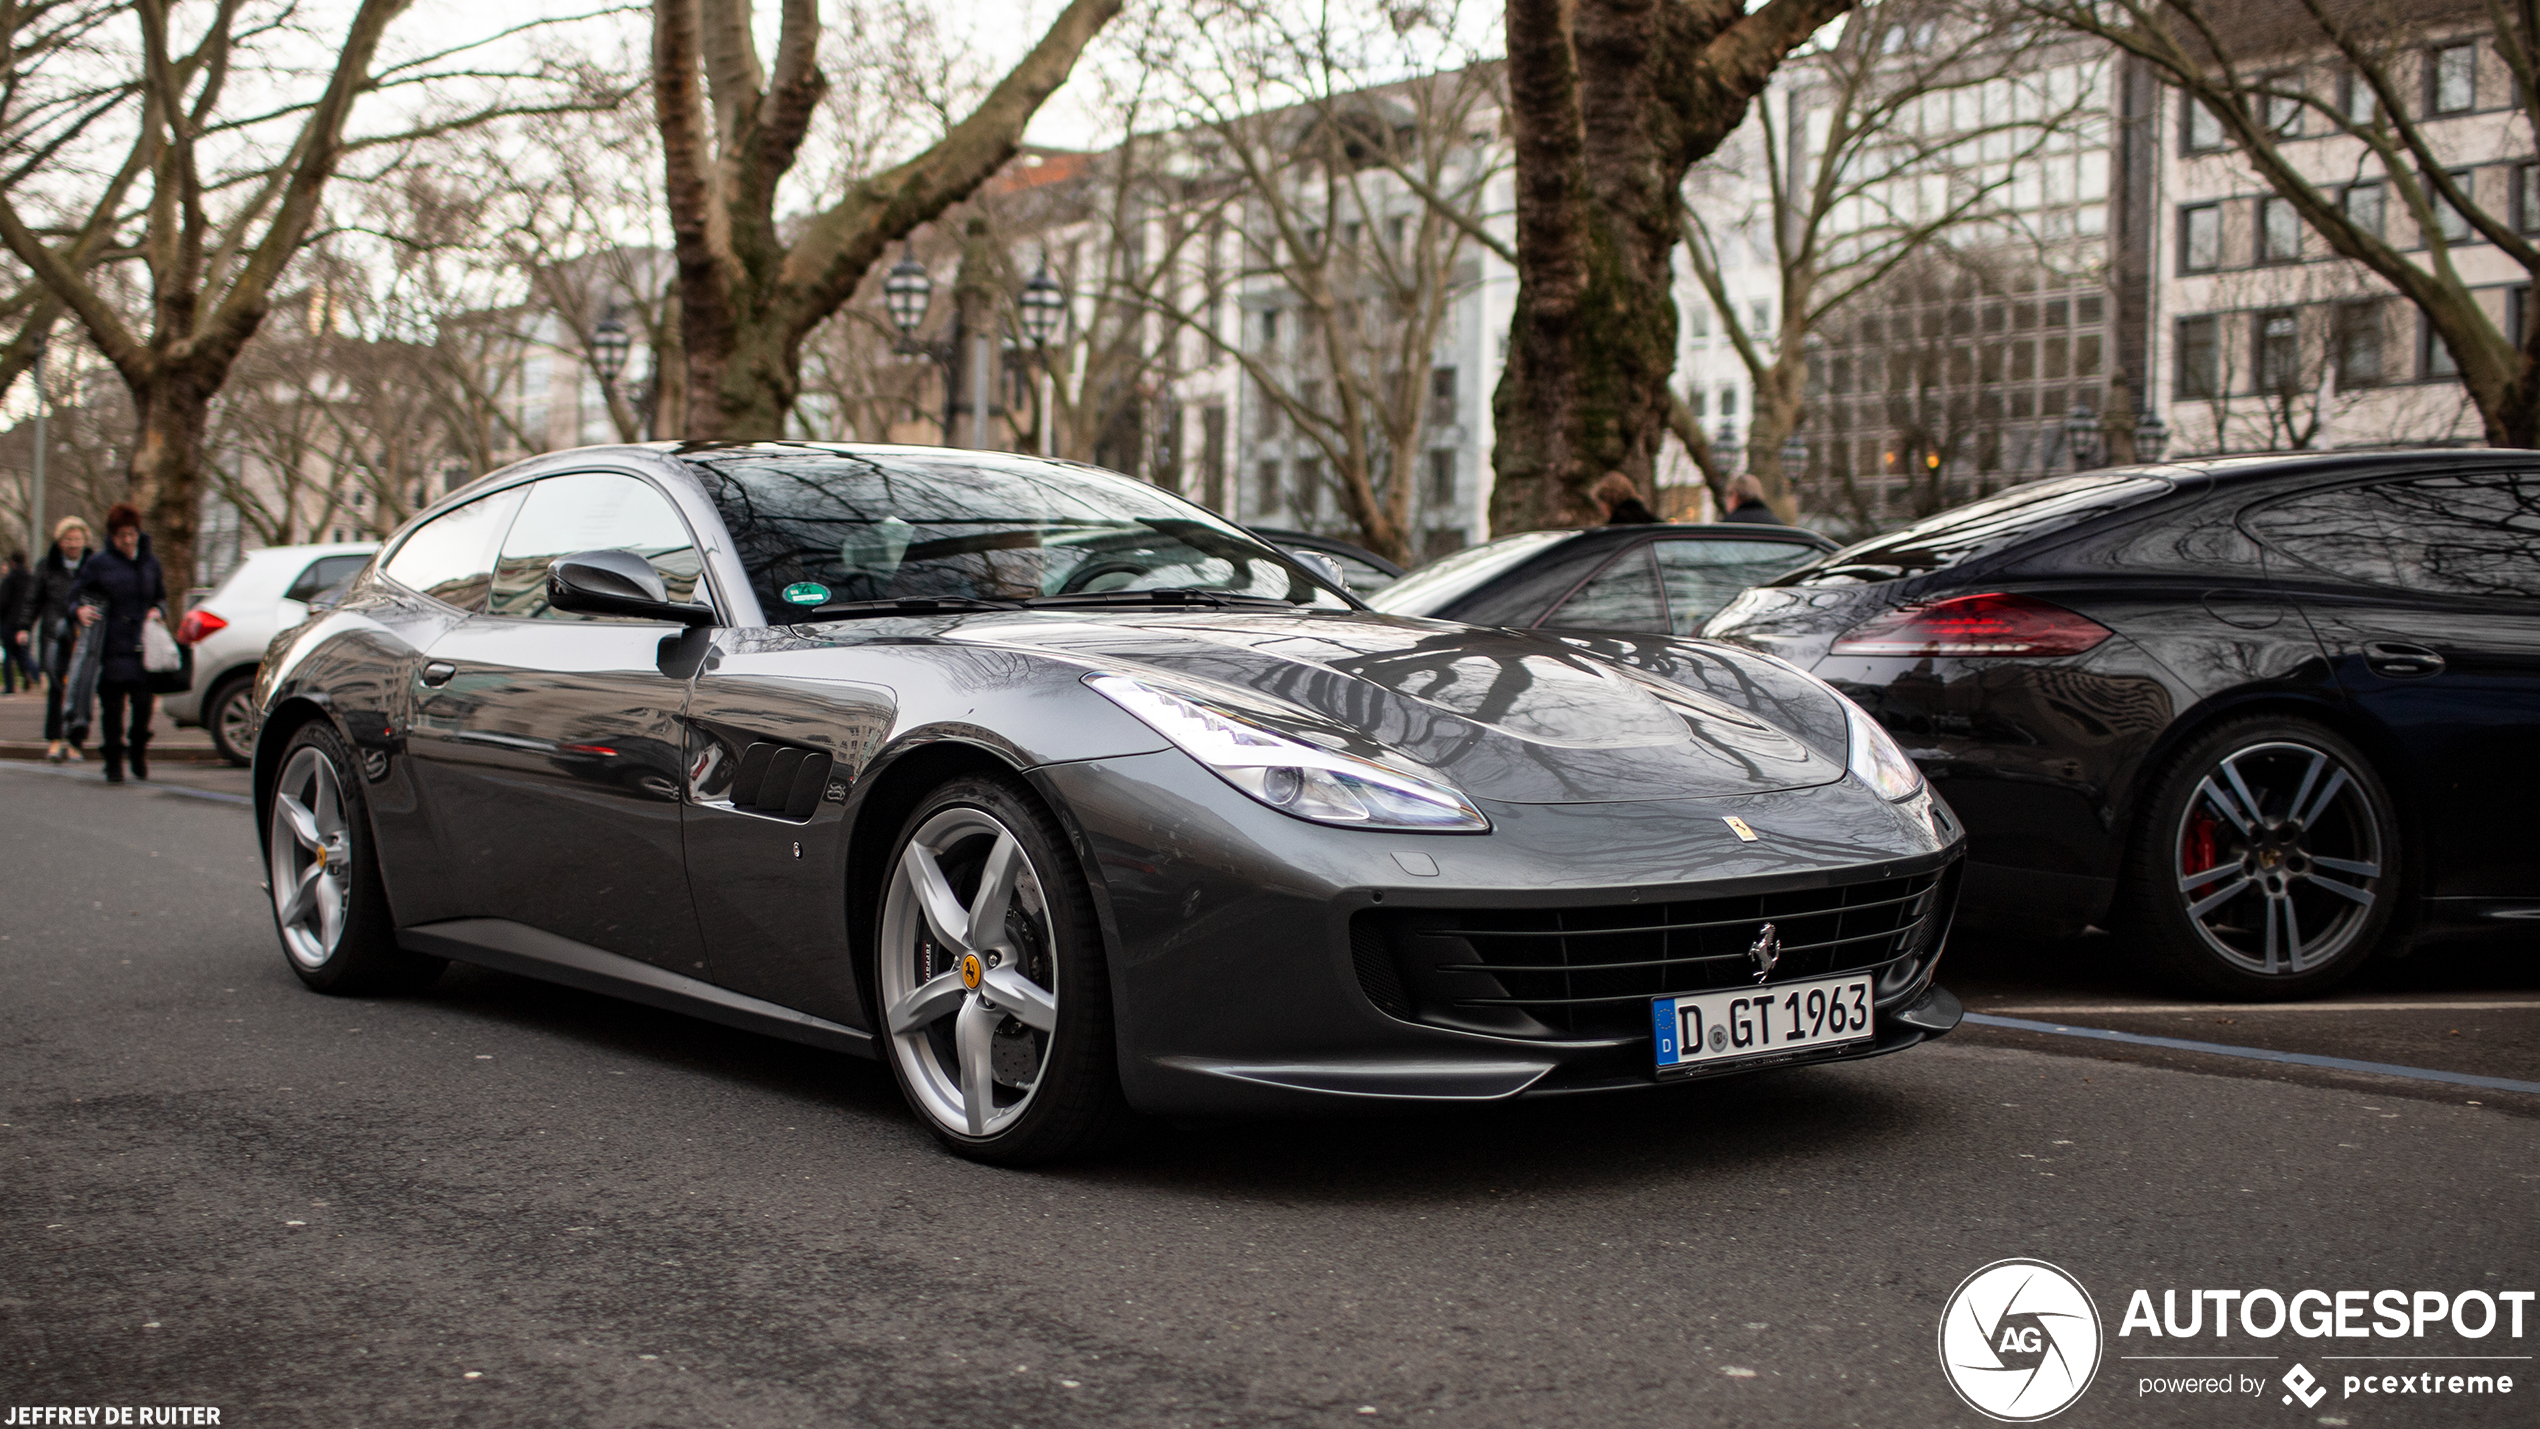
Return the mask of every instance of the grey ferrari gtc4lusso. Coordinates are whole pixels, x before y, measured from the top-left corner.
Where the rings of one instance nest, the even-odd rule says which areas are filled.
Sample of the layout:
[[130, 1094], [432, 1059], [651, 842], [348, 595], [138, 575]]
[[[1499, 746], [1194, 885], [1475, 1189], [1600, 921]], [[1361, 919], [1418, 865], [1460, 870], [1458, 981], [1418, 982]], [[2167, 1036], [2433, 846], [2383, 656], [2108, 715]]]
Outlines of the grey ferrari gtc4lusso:
[[1374, 613], [1240, 528], [1145, 483], [1084, 466], [983, 452], [797, 444], [670, 444], [551, 453], [459, 489], [407, 524], [332, 608], [278, 640], [262, 667], [255, 786], [278, 929], [294, 972], [322, 992], [414, 988], [458, 959], [884, 1060], [925, 1124], [959, 1153], [1009, 1164], [1050, 1159], [1104, 1140], [1134, 1115], [1293, 1112], [1627, 1089], [1895, 1051], [1951, 1029], [1961, 1010], [1933, 978], [1953, 907], [1962, 831], [1887, 735], [1827, 685], [1766, 655], [1667, 635], [1511, 633]]

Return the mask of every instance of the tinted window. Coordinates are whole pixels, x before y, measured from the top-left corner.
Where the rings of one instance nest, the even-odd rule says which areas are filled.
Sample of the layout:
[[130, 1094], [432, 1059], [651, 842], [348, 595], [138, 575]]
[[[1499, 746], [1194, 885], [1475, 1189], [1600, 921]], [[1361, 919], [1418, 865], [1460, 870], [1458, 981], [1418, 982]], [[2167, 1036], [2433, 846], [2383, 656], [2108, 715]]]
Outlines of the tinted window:
[[1386, 612], [1417, 615], [1439, 610], [1548, 547], [1570, 538], [1573, 532], [1547, 531], [1516, 534], [1445, 556], [1406, 575], [1367, 600], [1372, 607]]
[[663, 580], [671, 601], [690, 601], [701, 573], [701, 559], [686, 528], [669, 499], [639, 479], [618, 473], [578, 473], [536, 481], [503, 542], [494, 573], [491, 612], [499, 616], [571, 620], [624, 619], [555, 611], [547, 604], [546, 577], [549, 566], [561, 556], [596, 550], [626, 549], [646, 558]]
[[475, 500], [433, 518], [409, 533], [383, 567], [385, 574], [405, 586], [467, 611], [482, 611], [486, 608], [495, 548], [521, 498], [521, 488], [514, 488]]
[[1193, 588], [1289, 600], [1338, 610], [1348, 603], [1282, 554], [1212, 514], [1139, 481], [1092, 469], [988, 454], [860, 453], [807, 448], [792, 452], [747, 451], [687, 457], [715, 503], [769, 618], [826, 603], [906, 597], [1025, 598], [1106, 591]]
[[1653, 564], [1646, 546], [1636, 546], [1622, 553], [1572, 594], [1540, 623], [1547, 627], [1580, 629], [1667, 632], [1667, 618]]
[[285, 593], [285, 598], [305, 602], [353, 577], [370, 561], [368, 554], [346, 554], [323, 557], [309, 564], [292, 583]]
[[1676, 635], [1696, 635], [1705, 620], [1746, 588], [1776, 578], [1817, 555], [1816, 549], [1799, 543], [1743, 540], [1661, 539], [1652, 546], [1666, 594], [1669, 620]]
[[1837, 584], [1888, 580], [1948, 568], [2172, 491], [2172, 484], [2162, 479], [2103, 473], [2030, 483], [1840, 550], [1778, 583], [1788, 585]]
[[2322, 571], [2353, 581], [2443, 594], [2528, 599], [2540, 596], [2540, 474], [2497, 472], [2411, 478], [2306, 493], [2262, 508], [2248, 519], [2253, 533], [2271, 548]]

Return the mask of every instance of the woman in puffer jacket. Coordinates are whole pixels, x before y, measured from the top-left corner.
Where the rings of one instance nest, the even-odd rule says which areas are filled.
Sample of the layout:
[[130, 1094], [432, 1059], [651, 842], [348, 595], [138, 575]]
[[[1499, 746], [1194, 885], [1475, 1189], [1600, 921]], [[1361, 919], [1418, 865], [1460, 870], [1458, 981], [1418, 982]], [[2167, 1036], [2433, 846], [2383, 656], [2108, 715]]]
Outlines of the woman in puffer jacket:
[[[83, 625], [104, 624], [105, 634], [98, 688], [106, 782], [123, 783], [126, 755], [135, 779], [147, 779], [146, 753], [154, 702], [143, 663], [143, 628], [168, 599], [160, 567], [140, 526], [139, 514], [130, 504], [117, 504], [107, 515], [108, 545], [84, 564], [71, 596]], [[127, 746], [126, 710], [130, 715], [130, 740]]]

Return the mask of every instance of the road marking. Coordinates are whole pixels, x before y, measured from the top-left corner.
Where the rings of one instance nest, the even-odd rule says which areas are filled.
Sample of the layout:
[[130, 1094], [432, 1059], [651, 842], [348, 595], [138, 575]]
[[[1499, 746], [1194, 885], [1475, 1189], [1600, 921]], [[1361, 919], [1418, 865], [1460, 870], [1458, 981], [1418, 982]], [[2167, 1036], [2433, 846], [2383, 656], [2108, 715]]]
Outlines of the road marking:
[[2540, 1000], [2495, 1000], [2487, 1001], [2417, 1002], [2316, 1002], [2284, 1003], [2067, 1005], [2048, 1006], [1996, 1006], [1984, 1010], [1991, 1015], [2068, 1015], [2072, 1014], [2119, 1015], [2179, 1013], [2398, 1011], [2455, 1011], [2540, 1008]]
[[2340, 1058], [2145, 1035], [1970, 1013], [1963, 1020], [1979, 1025], [2290, 1064], [2540, 1095], [2540, 1083]]

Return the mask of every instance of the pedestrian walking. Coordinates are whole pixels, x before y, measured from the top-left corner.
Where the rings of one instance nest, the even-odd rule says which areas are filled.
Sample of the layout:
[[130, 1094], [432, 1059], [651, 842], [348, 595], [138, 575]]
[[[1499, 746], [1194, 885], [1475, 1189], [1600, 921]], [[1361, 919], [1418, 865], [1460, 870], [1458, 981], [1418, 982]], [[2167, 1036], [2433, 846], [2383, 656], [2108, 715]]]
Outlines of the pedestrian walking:
[[1655, 524], [1660, 520], [1639, 498], [1638, 487], [1628, 475], [1619, 471], [1609, 471], [1591, 488], [1590, 496], [1604, 512], [1604, 524]]
[[153, 619], [163, 620], [167, 596], [163, 576], [135, 507], [120, 502], [107, 513], [108, 545], [84, 563], [71, 597], [81, 625], [102, 631], [97, 651], [97, 696], [103, 732], [104, 777], [108, 783], [123, 783], [127, 756], [133, 778], [147, 779], [146, 753], [154, 702], [143, 650], [145, 626]]
[[[72, 616], [71, 592], [90, 553], [91, 531], [85, 519], [69, 515], [55, 525], [52, 544], [34, 572], [33, 615], [27, 627], [12, 637], [12, 643], [25, 651], [46, 676], [45, 738], [48, 742], [46, 757], [52, 763], [80, 762], [89, 721], [84, 703], [66, 711], [64, 682], [78, 628]], [[77, 719], [78, 739], [71, 738], [71, 718]]]
[[1786, 524], [1765, 500], [1760, 480], [1751, 473], [1741, 473], [1731, 481], [1728, 491], [1730, 509], [1720, 519], [1727, 522], [1782, 525]]
[[35, 580], [22, 550], [9, 553], [4, 571], [0, 571], [0, 695], [16, 695], [21, 676], [31, 693], [38, 684], [20, 636], [32, 618]]

